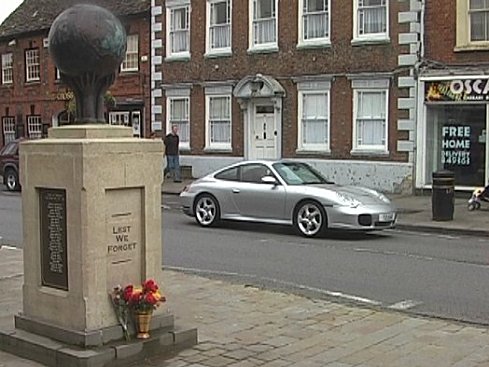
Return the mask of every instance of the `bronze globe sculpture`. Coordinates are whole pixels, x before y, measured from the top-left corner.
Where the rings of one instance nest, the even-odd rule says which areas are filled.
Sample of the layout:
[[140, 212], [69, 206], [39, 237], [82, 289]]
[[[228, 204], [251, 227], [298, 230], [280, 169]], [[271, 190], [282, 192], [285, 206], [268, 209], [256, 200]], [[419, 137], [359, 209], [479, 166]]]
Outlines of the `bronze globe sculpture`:
[[64, 11], [56, 18], [52, 25], [48, 36], [50, 53], [56, 66], [60, 72], [61, 78], [74, 92], [76, 104], [76, 113], [75, 124], [98, 123], [105, 123], [104, 114], [104, 94], [113, 83], [126, 52], [126, 32], [119, 19], [107, 10], [96, 5], [84, 4], [78, 4]]

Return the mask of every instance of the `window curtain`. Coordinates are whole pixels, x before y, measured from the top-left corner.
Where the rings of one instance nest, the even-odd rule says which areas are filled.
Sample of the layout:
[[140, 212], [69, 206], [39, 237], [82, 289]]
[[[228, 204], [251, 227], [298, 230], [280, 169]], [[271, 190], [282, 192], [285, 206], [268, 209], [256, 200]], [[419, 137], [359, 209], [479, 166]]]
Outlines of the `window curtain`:
[[306, 145], [309, 144], [324, 144], [328, 142], [328, 122], [327, 109], [328, 111], [326, 94], [303, 94], [303, 101], [302, 124], [302, 143]]
[[276, 31], [275, 0], [254, 0], [254, 44], [263, 44], [276, 42]]
[[225, 48], [230, 47], [230, 32], [229, 1], [225, 1], [217, 3], [212, 3], [211, 6], [210, 32], [211, 34], [211, 48]]
[[470, 23], [471, 41], [489, 41], [489, 0], [470, 0]]
[[188, 51], [188, 21], [187, 23], [188, 9], [186, 8], [182, 8], [180, 9], [174, 9], [172, 12], [171, 23], [171, 34], [172, 48], [172, 52], [179, 52]]
[[189, 115], [188, 117], [189, 104], [187, 99], [182, 99], [178, 100], [172, 100], [171, 102], [170, 121], [170, 125], [177, 125], [179, 129], [179, 136], [181, 142], [189, 142]]
[[385, 114], [386, 108], [386, 92], [358, 92], [357, 123], [357, 129], [358, 145], [384, 145], [386, 137], [385, 136], [386, 118]]
[[231, 139], [230, 106], [230, 97], [211, 97], [209, 101], [209, 112], [210, 134], [210, 139], [211, 143], [229, 143]]
[[386, 32], [387, 28], [386, 20], [387, 16], [387, 8], [385, 0], [359, 0], [359, 28], [360, 34], [369, 34], [382, 33]]
[[327, 0], [304, 0], [303, 15], [304, 39], [308, 39], [323, 38], [328, 37], [328, 17]]

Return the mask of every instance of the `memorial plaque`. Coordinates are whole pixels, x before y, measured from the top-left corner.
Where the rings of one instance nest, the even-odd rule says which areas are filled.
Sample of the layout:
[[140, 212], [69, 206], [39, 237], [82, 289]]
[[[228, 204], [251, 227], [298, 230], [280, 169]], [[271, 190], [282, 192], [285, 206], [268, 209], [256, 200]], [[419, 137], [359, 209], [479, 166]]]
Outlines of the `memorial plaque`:
[[142, 207], [143, 191], [138, 188], [131, 188], [127, 189], [106, 190], [106, 251], [108, 272], [107, 275], [107, 285], [108, 291], [117, 285], [137, 284], [141, 283], [143, 266], [142, 259], [142, 230], [143, 226], [142, 211]]
[[66, 190], [62, 189], [44, 189], [39, 189], [40, 207], [40, 228], [41, 250], [41, 269], [42, 285], [63, 290], [68, 290], [68, 273], [67, 250]]

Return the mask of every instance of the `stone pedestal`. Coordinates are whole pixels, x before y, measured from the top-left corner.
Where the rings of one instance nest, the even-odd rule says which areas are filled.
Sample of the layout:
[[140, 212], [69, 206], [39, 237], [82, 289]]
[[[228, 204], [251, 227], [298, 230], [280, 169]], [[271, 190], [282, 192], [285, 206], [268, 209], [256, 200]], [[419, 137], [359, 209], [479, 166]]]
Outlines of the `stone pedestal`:
[[[102, 125], [81, 125], [50, 129], [48, 139], [24, 142], [21, 147], [20, 164], [22, 191], [24, 235], [24, 266], [23, 313], [16, 317], [16, 328], [50, 340], [86, 348], [103, 346], [122, 337], [108, 294], [115, 285], [138, 284], [149, 277], [164, 287], [162, 276], [161, 199], [163, 146], [161, 140], [144, 140], [133, 138], [131, 128]], [[152, 328], [172, 332], [172, 337], [165, 336], [167, 345], [170, 337], [174, 345], [178, 338], [173, 330], [173, 317], [159, 312], [155, 316]], [[196, 330], [186, 331], [184, 344], [196, 343]], [[10, 340], [6, 345], [16, 345]], [[0, 336], [0, 347], [4, 344]]]

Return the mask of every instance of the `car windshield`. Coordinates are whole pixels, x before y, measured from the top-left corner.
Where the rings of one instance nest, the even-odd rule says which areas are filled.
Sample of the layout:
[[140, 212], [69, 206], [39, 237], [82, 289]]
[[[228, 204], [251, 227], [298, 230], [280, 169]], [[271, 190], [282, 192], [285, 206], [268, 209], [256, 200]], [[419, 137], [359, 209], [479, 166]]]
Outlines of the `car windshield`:
[[297, 185], [320, 184], [333, 184], [325, 178], [318, 172], [310, 166], [304, 163], [294, 162], [282, 162], [273, 164], [274, 168], [285, 182], [289, 185]]

